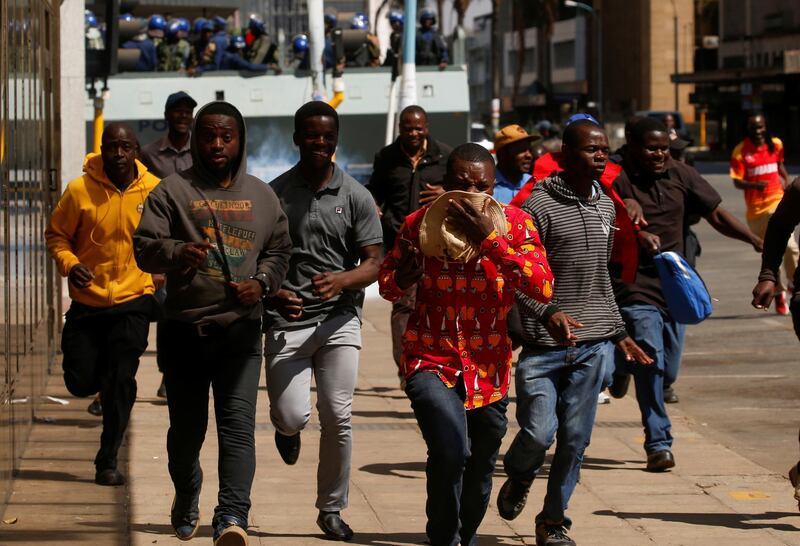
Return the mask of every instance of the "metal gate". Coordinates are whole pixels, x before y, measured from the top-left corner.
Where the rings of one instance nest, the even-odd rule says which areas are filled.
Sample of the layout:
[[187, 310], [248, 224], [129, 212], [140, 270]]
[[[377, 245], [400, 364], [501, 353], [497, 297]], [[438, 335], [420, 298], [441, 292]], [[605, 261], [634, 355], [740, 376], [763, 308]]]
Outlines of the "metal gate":
[[54, 0], [1, 0], [0, 5], [0, 277], [3, 281], [0, 285], [0, 514], [8, 497], [13, 473], [23, 452], [37, 405], [41, 401], [49, 368], [54, 361], [60, 313], [60, 283], [44, 246], [44, 231], [54, 200], [59, 194], [59, 34], [59, 3]]

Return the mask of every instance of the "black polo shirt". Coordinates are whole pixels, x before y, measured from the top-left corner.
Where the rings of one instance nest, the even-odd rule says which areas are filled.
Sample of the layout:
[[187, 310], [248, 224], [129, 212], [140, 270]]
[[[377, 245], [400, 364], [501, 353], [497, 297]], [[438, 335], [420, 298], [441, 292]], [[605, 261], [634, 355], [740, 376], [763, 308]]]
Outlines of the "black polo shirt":
[[[669, 160], [666, 172], [654, 176], [636, 173], [630, 165], [623, 165], [624, 169], [614, 182], [614, 188], [622, 199], [632, 198], [640, 203], [648, 225], [642, 229], [660, 237], [662, 251], [673, 251], [683, 255], [685, 238], [691, 216], [706, 216], [719, 206], [722, 199], [716, 190], [694, 169], [682, 163]], [[613, 279], [618, 305], [649, 304], [666, 309], [658, 274], [651, 256], [641, 250], [635, 283], [624, 283], [618, 279]]]

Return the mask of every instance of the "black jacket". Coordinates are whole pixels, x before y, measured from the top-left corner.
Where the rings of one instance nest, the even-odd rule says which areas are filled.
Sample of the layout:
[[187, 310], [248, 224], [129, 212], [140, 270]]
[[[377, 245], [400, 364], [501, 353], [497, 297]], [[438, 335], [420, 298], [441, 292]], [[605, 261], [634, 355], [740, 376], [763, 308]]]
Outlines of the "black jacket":
[[419, 208], [419, 194], [426, 184], [439, 185], [443, 183], [447, 159], [452, 148], [429, 137], [427, 143], [427, 151], [414, 170], [409, 159], [402, 149], [398, 140], [380, 150], [375, 156], [372, 176], [367, 186], [375, 199], [382, 212], [381, 220], [383, 229], [384, 243], [389, 250], [393, 247], [395, 237], [407, 215]]

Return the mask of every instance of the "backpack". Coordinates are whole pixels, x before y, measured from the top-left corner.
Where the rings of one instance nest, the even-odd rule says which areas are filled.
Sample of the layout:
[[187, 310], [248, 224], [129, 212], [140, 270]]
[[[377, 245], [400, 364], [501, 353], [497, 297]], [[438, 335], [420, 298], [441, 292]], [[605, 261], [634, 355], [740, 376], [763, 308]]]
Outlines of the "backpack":
[[653, 259], [660, 277], [662, 292], [666, 301], [669, 313], [676, 322], [683, 324], [698, 324], [711, 315], [712, 311], [711, 299], [704, 283], [698, 274], [685, 260], [681, 255], [675, 252], [668, 251], [657, 254]]

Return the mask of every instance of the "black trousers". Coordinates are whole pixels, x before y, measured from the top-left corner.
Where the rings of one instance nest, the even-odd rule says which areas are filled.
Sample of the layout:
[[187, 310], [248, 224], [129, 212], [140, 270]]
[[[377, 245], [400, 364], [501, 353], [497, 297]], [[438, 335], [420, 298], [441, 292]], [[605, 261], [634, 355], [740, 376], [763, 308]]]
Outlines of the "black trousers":
[[489, 504], [492, 486], [492, 479], [500, 447], [507, 428], [508, 396], [492, 404], [468, 411], [464, 407], [465, 390], [462, 381], [454, 388], [450, 389], [434, 373], [418, 372], [407, 380], [406, 392], [428, 449], [428, 456], [426, 465], [427, 493], [426, 513], [427, 517], [426, 533], [432, 546], [475, 546], [477, 538], [477, 531]]
[[144, 296], [135, 300], [106, 309], [90, 307], [74, 301], [67, 313], [62, 335], [63, 368], [65, 385], [71, 394], [82, 398], [101, 392], [103, 408], [103, 427], [99, 450], [95, 459], [96, 470], [103, 470], [117, 467], [117, 457], [136, 397], [137, 387], [135, 378], [140, 358], [147, 346], [150, 319], [153, 307], [152, 296]]
[[219, 490], [214, 522], [224, 515], [234, 516], [246, 525], [251, 504], [250, 493], [256, 465], [254, 433], [258, 385], [262, 363], [262, 336], [260, 320], [240, 320], [225, 328], [210, 328], [201, 336], [194, 325], [175, 321], [163, 321], [159, 350], [162, 354], [163, 372], [168, 395], [170, 425], [167, 437], [168, 467], [176, 491], [189, 496], [200, 491], [202, 484], [202, 473], [199, 460], [200, 451], [207, 431], [209, 388], [213, 389], [219, 451], [218, 460]]

